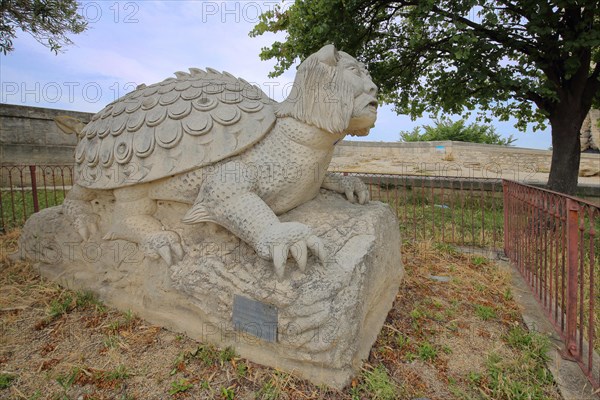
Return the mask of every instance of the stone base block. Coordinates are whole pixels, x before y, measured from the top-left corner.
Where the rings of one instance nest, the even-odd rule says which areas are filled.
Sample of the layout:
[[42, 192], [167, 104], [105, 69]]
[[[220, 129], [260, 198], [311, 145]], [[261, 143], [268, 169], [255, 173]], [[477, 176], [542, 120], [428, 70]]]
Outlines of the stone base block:
[[294, 261], [289, 258], [285, 277], [280, 282], [274, 273], [272, 263], [258, 258], [253, 249], [221, 227], [209, 223], [187, 226], [179, 222], [187, 207], [178, 203], [160, 202], [155, 216], [170, 230], [178, 232], [182, 238], [185, 256], [179, 263], [169, 267], [162, 261], [146, 258], [136, 244], [120, 240], [106, 241], [101, 239], [109, 224], [109, 205], [97, 204], [102, 220], [100, 233], [84, 243], [63, 215], [60, 207], [46, 209], [32, 216], [25, 225], [21, 239], [21, 256], [34, 261], [41, 274], [70, 288], [92, 290], [107, 304], [123, 310], [130, 310], [150, 322], [220, 346], [232, 346], [242, 356], [258, 363], [281, 369], [319, 384], [340, 388], [346, 385], [367, 357], [396, 295], [404, 272], [400, 257], [400, 240], [397, 220], [388, 205], [377, 202], [362, 206], [349, 203], [339, 195], [323, 191], [317, 198], [279, 217], [283, 221], [299, 221], [309, 226], [325, 241], [329, 259], [323, 266], [310, 254], [306, 273], [298, 271]]

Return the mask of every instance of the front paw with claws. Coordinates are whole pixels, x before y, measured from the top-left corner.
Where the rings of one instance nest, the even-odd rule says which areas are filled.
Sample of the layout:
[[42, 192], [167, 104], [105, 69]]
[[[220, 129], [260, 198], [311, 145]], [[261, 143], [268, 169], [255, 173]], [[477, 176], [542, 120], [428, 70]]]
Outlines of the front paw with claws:
[[184, 252], [180, 242], [179, 234], [171, 231], [159, 231], [146, 236], [142, 244], [142, 248], [145, 254], [151, 258], [154, 259], [162, 258], [168, 266], [172, 266], [174, 259], [176, 263], [183, 258]]
[[92, 236], [98, 232], [99, 215], [94, 213], [88, 201], [78, 200], [74, 200], [68, 198], [64, 200], [62, 207], [62, 211], [71, 222], [74, 228], [85, 242]]
[[358, 200], [358, 204], [367, 204], [370, 199], [370, 195], [368, 186], [364, 184], [360, 178], [351, 176], [345, 176], [338, 173], [328, 173], [325, 178], [322, 184], [323, 188], [344, 194], [350, 202], [354, 203]]
[[282, 279], [285, 272], [285, 266], [289, 253], [296, 260], [299, 269], [304, 272], [306, 268], [308, 255], [308, 248], [323, 263], [325, 263], [327, 256], [323, 241], [312, 233], [311, 229], [305, 225], [295, 222], [287, 222], [277, 224], [269, 227], [263, 234], [256, 246], [257, 252], [261, 258], [273, 261], [275, 272], [278, 278]]
[[369, 202], [370, 198], [369, 192], [369, 188], [363, 183], [361, 179], [357, 177], [347, 176], [341, 176], [341, 184], [343, 192], [349, 201], [353, 203], [355, 202], [357, 198], [359, 204], [365, 204]]
[[89, 240], [91, 236], [92, 236], [98, 232], [98, 224], [99, 218], [97, 214], [83, 214], [76, 216], [73, 220], [73, 225], [77, 231], [84, 241]]

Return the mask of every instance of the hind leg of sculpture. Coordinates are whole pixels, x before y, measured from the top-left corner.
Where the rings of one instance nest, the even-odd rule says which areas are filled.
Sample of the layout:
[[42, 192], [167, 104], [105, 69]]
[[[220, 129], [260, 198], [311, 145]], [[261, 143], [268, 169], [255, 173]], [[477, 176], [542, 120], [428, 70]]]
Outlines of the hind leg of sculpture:
[[99, 216], [94, 213], [91, 202], [96, 196], [94, 191], [75, 184], [66, 196], [62, 206], [63, 212], [71, 221], [76, 230], [84, 240], [88, 240], [90, 236], [96, 233], [98, 229]]
[[139, 244], [146, 255], [154, 259], [162, 257], [169, 266], [173, 263], [174, 257], [178, 260], [183, 257], [183, 250], [178, 233], [165, 230], [161, 223], [152, 216], [156, 210], [156, 202], [148, 197], [148, 185], [140, 185], [113, 190], [116, 201], [111, 229], [103, 238], [108, 240], [117, 239], [128, 240]]

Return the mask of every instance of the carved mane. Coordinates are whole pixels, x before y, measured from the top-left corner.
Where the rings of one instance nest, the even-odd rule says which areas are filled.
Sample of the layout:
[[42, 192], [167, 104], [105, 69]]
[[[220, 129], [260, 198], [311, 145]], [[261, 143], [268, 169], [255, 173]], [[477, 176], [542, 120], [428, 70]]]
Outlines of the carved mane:
[[343, 80], [343, 71], [338, 68], [338, 63], [342, 55], [332, 45], [328, 45], [316, 53], [311, 55], [299, 66], [291, 92], [287, 99], [275, 106], [276, 117], [290, 117], [335, 134], [348, 133], [357, 133], [347, 131], [352, 116], [354, 101], [354, 95], [349, 84]]

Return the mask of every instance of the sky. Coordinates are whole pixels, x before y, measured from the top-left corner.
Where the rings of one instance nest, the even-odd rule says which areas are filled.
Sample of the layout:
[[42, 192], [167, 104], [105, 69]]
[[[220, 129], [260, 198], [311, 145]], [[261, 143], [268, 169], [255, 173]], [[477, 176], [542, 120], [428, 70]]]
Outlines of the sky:
[[[139, 0], [134, 1], [96, 0], [81, 1], [79, 11], [89, 22], [88, 31], [70, 37], [76, 43], [57, 55], [38, 43], [27, 34], [21, 32], [13, 43], [15, 50], [7, 55], [0, 54], [0, 103], [90, 112], [100, 111], [104, 106], [131, 91], [140, 83], [151, 84], [172, 76], [175, 71], [186, 71], [191, 67], [224, 70], [255, 84], [271, 97], [280, 102], [286, 97], [295, 74], [295, 66], [278, 78], [267, 78], [275, 64], [274, 60], [260, 61], [260, 48], [272, 45], [275, 40], [285, 41], [285, 34], [266, 34], [252, 39], [248, 34], [258, 21], [258, 15], [274, 7], [280, 1], [219, 1], [177, 0], [161, 1]], [[349, 139], [393, 142], [399, 140], [399, 132], [433, 122], [428, 116], [412, 121], [407, 115], [396, 115], [391, 105], [382, 104], [379, 109], [376, 125], [366, 137]], [[492, 124], [503, 137], [514, 136], [518, 140], [512, 144], [519, 147], [547, 149], [551, 146], [550, 130], [520, 132], [514, 127], [515, 121], [502, 122], [495, 120]]]

